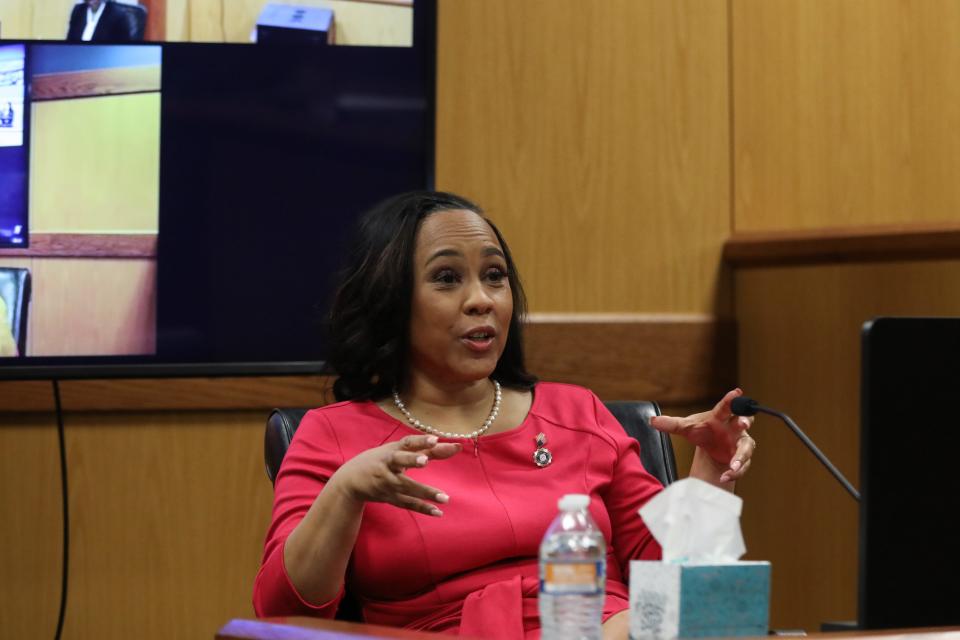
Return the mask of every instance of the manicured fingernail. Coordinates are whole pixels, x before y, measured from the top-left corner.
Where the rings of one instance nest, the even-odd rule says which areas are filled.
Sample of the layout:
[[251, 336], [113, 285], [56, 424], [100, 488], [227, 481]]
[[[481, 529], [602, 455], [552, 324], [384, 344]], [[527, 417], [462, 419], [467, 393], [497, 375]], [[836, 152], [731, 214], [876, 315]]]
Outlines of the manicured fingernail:
[[432, 508], [431, 509], [431, 515], [436, 516], [438, 517], [443, 515], [443, 512], [439, 509], [435, 507], [434, 507]]
[[426, 455], [421, 455], [416, 458], [416, 462], [418, 466], [425, 466], [427, 463], [428, 459]]
[[441, 503], [445, 503], [449, 502], [449, 496], [446, 494], [441, 492], [436, 494], [435, 499], [436, 501]]
[[438, 437], [430, 435], [427, 439], [427, 443], [430, 445], [434, 445], [438, 443]]
[[729, 475], [726, 473], [725, 473], [721, 475], [720, 480], [722, 482], [728, 482], [729, 480]]
[[741, 466], [741, 461], [739, 460], [734, 460], [731, 464], [730, 466], [733, 471], [738, 471]]

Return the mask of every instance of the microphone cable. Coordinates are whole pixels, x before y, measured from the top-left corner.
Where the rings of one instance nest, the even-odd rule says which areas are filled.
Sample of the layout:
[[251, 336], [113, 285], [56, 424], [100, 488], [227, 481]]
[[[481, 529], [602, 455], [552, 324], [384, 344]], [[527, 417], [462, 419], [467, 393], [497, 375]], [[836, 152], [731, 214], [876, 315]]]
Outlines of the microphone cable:
[[861, 499], [860, 494], [832, 462], [820, 450], [789, 416], [781, 412], [761, 405], [751, 398], [743, 396], [732, 399], [731, 406], [731, 411], [734, 415], [743, 416], [752, 416], [759, 412], [774, 416], [783, 421], [795, 435], [858, 503]]
[[69, 556], [69, 505], [64, 424], [60, 392], [59, 381], [53, 378], [52, 383], [53, 389], [59, 446], [59, 456], [61, 479], [62, 505], [62, 562], [61, 595], [58, 619], [55, 635], [55, 640], [60, 640], [62, 634], [65, 618], [67, 599]]

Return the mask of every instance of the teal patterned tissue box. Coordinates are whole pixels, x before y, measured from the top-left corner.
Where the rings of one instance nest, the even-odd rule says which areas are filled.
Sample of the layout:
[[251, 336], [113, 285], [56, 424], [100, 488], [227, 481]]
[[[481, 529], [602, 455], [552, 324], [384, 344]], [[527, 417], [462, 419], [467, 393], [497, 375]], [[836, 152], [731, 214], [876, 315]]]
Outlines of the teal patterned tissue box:
[[635, 640], [667, 640], [679, 638], [726, 636], [759, 636], [768, 634], [770, 581], [770, 562], [745, 561], [722, 564], [676, 564], [657, 561], [631, 561], [630, 566], [630, 639]]

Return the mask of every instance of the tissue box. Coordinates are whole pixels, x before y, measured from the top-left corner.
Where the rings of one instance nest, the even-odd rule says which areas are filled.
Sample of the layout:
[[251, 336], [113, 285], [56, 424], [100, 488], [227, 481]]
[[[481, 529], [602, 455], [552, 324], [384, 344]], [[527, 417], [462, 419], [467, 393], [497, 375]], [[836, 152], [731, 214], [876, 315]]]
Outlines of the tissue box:
[[768, 634], [770, 579], [770, 563], [745, 561], [722, 564], [676, 564], [657, 561], [631, 561], [630, 566], [630, 639], [635, 640], [667, 640], [677, 638], [724, 636], [759, 636]]

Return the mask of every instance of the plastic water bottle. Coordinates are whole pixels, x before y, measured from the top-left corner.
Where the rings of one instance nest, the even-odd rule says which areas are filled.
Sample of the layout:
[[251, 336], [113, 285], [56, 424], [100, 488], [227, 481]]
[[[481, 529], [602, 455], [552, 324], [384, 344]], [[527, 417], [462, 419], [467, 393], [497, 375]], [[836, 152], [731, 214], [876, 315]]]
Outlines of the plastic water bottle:
[[589, 495], [569, 494], [558, 500], [560, 512], [547, 530], [540, 547], [540, 582], [539, 607], [542, 639], [547, 640], [599, 640], [602, 636], [601, 621], [605, 592], [606, 562], [606, 546], [603, 536], [588, 511]]

